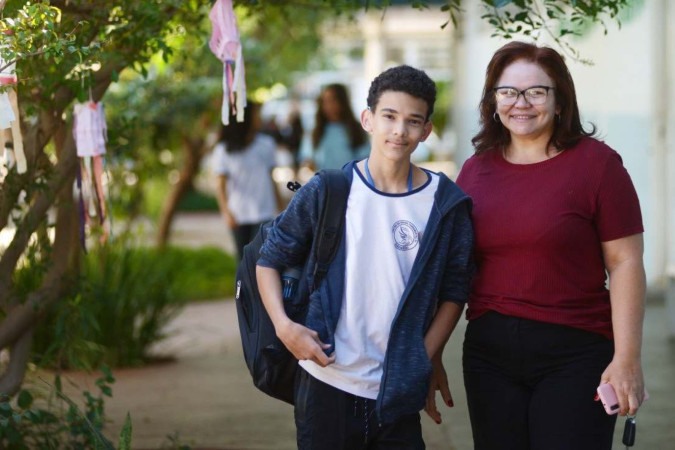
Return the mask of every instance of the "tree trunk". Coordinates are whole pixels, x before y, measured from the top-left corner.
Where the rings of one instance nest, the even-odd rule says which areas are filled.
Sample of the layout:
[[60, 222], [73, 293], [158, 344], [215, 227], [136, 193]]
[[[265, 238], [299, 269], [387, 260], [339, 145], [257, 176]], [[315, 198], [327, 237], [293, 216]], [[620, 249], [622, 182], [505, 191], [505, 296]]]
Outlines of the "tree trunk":
[[48, 270], [43, 279], [42, 284], [29, 294], [24, 303], [17, 303], [10, 293], [10, 280], [4, 280], [7, 287], [2, 299], [6, 315], [0, 326], [0, 348], [10, 347], [10, 361], [0, 377], [0, 394], [10, 396], [18, 392], [22, 384], [30, 354], [33, 330], [36, 322], [44, 313], [47, 307], [59, 299], [63, 292], [68, 272], [76, 269], [75, 263], [79, 252], [76, 236], [77, 230], [77, 212], [73, 209], [72, 188], [78, 163], [72, 134], [65, 131], [66, 124], [62, 122], [57, 130], [55, 142], [58, 150], [59, 162], [56, 167], [56, 172], [46, 188], [36, 198], [10, 245], [0, 262], [7, 265], [5, 270], [16, 264], [14, 256], [22, 254], [31, 235], [40, 223], [44, 221], [48, 208], [54, 203], [54, 199], [58, 197], [56, 230], [54, 242], [47, 265]]
[[177, 183], [173, 186], [169, 195], [164, 203], [158, 226], [157, 245], [160, 248], [164, 248], [168, 242], [172, 223], [180, 200], [193, 185], [193, 181], [199, 170], [200, 164], [205, 153], [205, 140], [201, 138], [195, 139], [184, 138], [182, 148], [184, 155], [184, 160]]

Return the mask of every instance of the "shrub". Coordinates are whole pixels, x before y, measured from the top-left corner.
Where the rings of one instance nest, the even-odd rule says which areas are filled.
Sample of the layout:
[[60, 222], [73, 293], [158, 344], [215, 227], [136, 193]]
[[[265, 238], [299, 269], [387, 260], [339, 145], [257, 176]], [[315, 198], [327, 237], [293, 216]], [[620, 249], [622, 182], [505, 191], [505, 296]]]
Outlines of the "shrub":
[[[228, 297], [233, 295], [236, 259], [217, 248], [192, 249], [171, 247], [161, 250], [152, 248], [127, 246], [122, 238], [112, 243], [96, 248], [84, 256], [80, 275], [74, 283], [72, 292], [46, 312], [44, 324], [36, 328], [33, 347], [34, 361], [42, 367], [90, 369], [104, 363], [112, 367], [141, 365], [151, 360], [147, 353], [152, 345], [165, 337], [163, 331], [166, 325], [180, 310], [187, 301]], [[27, 266], [15, 278], [23, 284], [30, 284], [31, 277], [39, 277], [40, 273], [35, 267]]]
[[104, 363], [113, 367], [141, 365], [148, 360], [147, 351], [151, 344], [164, 338], [162, 329], [177, 313], [183, 303], [175, 299], [173, 281], [179, 268], [157, 250], [127, 247], [122, 240], [112, 244], [99, 247], [87, 254], [83, 260], [81, 273], [71, 294], [57, 304], [47, 314], [45, 323], [37, 328], [33, 350], [37, 357], [38, 364], [45, 366], [90, 369]]
[[[68, 396], [63, 391], [60, 376], [56, 374], [53, 387], [48, 385], [49, 390], [45, 393], [39, 390], [23, 389], [12, 402], [7, 399], [0, 399], [0, 448], [21, 449], [70, 449], [74, 450], [95, 449], [114, 450], [113, 443], [102, 433], [105, 419], [104, 396], [112, 397], [111, 385], [115, 380], [108, 368], [102, 367], [102, 375], [95, 383], [100, 392], [95, 395], [86, 390], [81, 392], [84, 398], [84, 411]], [[118, 449], [126, 450], [131, 448], [131, 420], [128, 414], [120, 436]]]

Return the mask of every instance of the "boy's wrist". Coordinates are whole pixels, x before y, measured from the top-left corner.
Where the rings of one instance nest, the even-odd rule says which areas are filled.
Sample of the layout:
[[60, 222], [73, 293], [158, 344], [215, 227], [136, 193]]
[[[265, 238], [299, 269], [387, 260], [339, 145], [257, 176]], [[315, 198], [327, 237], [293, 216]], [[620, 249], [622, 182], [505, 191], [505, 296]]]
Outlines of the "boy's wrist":
[[286, 335], [291, 328], [294, 323], [291, 319], [286, 316], [280, 317], [273, 321], [274, 326], [277, 337], [281, 338], [282, 336]]

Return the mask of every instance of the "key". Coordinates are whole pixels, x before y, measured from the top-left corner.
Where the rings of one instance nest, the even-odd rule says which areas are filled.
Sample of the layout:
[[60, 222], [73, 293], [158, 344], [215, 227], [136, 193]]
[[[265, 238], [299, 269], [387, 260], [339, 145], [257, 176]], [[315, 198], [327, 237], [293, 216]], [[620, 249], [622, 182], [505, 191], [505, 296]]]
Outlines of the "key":
[[627, 449], [633, 446], [635, 442], [636, 432], [636, 424], [635, 417], [627, 417], [625, 422], [623, 436], [622, 441], [626, 448]]

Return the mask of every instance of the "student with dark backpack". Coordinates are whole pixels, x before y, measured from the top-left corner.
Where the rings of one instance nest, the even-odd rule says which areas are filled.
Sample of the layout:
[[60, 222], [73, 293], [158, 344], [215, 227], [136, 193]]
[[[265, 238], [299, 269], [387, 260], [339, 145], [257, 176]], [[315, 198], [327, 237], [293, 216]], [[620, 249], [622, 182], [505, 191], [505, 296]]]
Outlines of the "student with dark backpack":
[[[276, 336], [274, 328], [264, 307], [258, 290], [256, 274], [256, 264], [260, 254], [260, 249], [272, 224], [271, 221], [262, 225], [253, 240], [244, 247], [242, 260], [237, 269], [235, 299], [240, 333], [245, 361], [257, 388], [268, 395], [292, 404], [294, 383], [298, 362]], [[341, 238], [349, 186], [347, 179], [341, 170], [327, 169], [317, 173], [325, 188], [321, 208], [310, 259], [313, 263], [287, 269], [282, 275], [284, 305], [287, 315], [297, 321], [303, 321], [308, 304], [309, 294], [313, 287], [307, 284], [308, 275], [312, 274], [314, 286], [320, 282], [334, 256]], [[289, 182], [289, 189], [296, 190], [300, 187]]]
[[[372, 83], [367, 98], [368, 109], [361, 113], [361, 126], [372, 136], [369, 158], [349, 163], [342, 168], [350, 186], [341, 239], [335, 256], [319, 283], [311, 272], [304, 276], [311, 288], [306, 314], [299, 319], [290, 316], [283, 300], [281, 274], [288, 268], [316, 261], [312, 249], [326, 188], [320, 177], [315, 177], [302, 187], [270, 228], [261, 249], [256, 272], [260, 294], [280, 342], [300, 361], [295, 383], [294, 398], [298, 449], [335, 449], [374, 448], [424, 449], [419, 413], [429, 398], [429, 406], [438, 386], [448, 404], [452, 403], [446, 385], [437, 386], [444, 380], [441, 353], [460, 316], [469, 291], [473, 235], [469, 214], [471, 201], [448, 177], [413, 166], [409, 158], [419, 143], [429, 136], [432, 126], [430, 120], [436, 96], [435, 84], [424, 72], [405, 65], [384, 71]], [[435, 405], [427, 411], [439, 421]]]

